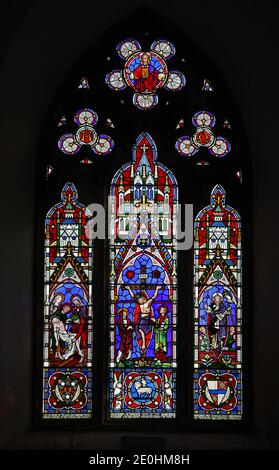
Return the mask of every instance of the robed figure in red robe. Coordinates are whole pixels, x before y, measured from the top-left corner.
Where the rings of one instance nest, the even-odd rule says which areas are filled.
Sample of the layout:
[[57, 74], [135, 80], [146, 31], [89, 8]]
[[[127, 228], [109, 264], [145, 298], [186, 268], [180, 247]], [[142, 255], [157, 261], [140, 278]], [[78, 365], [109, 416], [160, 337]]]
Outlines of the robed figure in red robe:
[[131, 358], [133, 349], [133, 337], [134, 325], [128, 317], [129, 313], [127, 308], [121, 308], [118, 312], [119, 318], [117, 324], [119, 330], [120, 340], [120, 344], [118, 354], [116, 360], [117, 363], [121, 361], [122, 362]]
[[141, 57], [141, 62], [139, 66], [132, 72], [128, 67], [125, 72], [129, 75], [130, 80], [132, 80], [136, 91], [144, 93], [152, 93], [156, 88], [159, 83], [165, 76], [164, 74], [158, 72], [151, 63], [151, 59], [149, 54], [143, 53]]

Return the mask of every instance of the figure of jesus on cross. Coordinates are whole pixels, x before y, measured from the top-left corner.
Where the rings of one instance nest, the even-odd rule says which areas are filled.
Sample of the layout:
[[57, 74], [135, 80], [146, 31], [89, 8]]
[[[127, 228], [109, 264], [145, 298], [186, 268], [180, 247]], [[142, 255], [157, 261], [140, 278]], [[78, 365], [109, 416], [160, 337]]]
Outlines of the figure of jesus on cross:
[[142, 290], [140, 294], [135, 294], [129, 285], [125, 285], [130, 294], [132, 298], [135, 298], [137, 302], [134, 312], [134, 317], [135, 333], [137, 342], [141, 352], [141, 361], [145, 361], [145, 354], [153, 335], [153, 331], [155, 323], [155, 319], [153, 311], [152, 304], [156, 297], [161, 286], [157, 285], [154, 293], [152, 297], [148, 297], [148, 296], [145, 290]]

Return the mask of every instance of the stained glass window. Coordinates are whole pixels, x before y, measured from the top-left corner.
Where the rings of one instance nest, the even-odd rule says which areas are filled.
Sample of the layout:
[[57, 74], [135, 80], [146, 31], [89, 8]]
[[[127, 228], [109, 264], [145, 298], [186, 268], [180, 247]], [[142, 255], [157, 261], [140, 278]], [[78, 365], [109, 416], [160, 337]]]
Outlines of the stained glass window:
[[116, 50], [120, 58], [125, 61], [123, 70], [113, 70], [106, 75], [106, 83], [110, 89], [117, 91], [121, 91], [128, 87], [134, 89], [133, 103], [138, 109], [145, 110], [151, 109], [158, 104], [158, 99], [157, 91], [161, 88], [171, 91], [179, 91], [186, 85], [186, 79], [183, 73], [177, 70], [169, 71], [166, 61], [172, 58], [176, 53], [174, 45], [168, 41], [164, 40], [156, 40], [150, 46], [150, 50], [146, 52], [141, 50], [141, 46], [139, 42], [133, 39], [127, 39], [117, 44]]
[[92, 411], [92, 267], [92, 246], [86, 235], [86, 228], [90, 214], [88, 210], [78, 201], [77, 191], [73, 183], [67, 182], [61, 191], [61, 202], [53, 206], [46, 215], [45, 224], [45, 295], [44, 324], [43, 417], [55, 419], [68, 418], [90, 418]]
[[174, 418], [176, 414], [176, 332], [177, 298], [176, 249], [175, 240], [177, 203], [178, 199], [176, 179], [169, 169], [157, 161], [157, 151], [155, 143], [149, 134], [144, 132], [138, 138], [133, 148], [131, 163], [127, 163], [115, 174], [111, 186], [111, 206], [110, 291], [110, 418]]
[[242, 415], [242, 313], [241, 240], [241, 224], [239, 214], [231, 207], [226, 204], [226, 194], [224, 188], [218, 184], [212, 189], [210, 205], [200, 211], [195, 220], [194, 231], [195, 238], [194, 243], [194, 418], [199, 419], [220, 420], [225, 419], [234, 420], [241, 419]]
[[82, 146], [89, 146], [94, 153], [99, 156], [108, 156], [114, 147], [114, 141], [110, 136], [103, 134], [98, 134], [94, 128], [98, 121], [98, 115], [94, 110], [87, 108], [82, 108], [74, 115], [74, 123], [76, 124], [77, 128], [74, 133], [67, 133], [61, 136], [58, 142], [58, 147], [64, 154], [73, 156], [79, 152]]
[[193, 136], [183, 136], [178, 139], [176, 143], [176, 148], [181, 156], [190, 157], [198, 153], [200, 148], [208, 148], [210, 154], [218, 158], [225, 157], [231, 150], [230, 142], [225, 138], [221, 136], [214, 136], [212, 129], [215, 126], [216, 120], [215, 116], [209, 111], [199, 111], [193, 115], [192, 122], [196, 129]]
[[[242, 391], [242, 352], [241, 235], [240, 216], [226, 202], [226, 189], [228, 202], [238, 209], [247, 227], [247, 215], [243, 201], [247, 201], [249, 169], [243, 158], [248, 153], [239, 112], [225, 84], [208, 57], [179, 30], [145, 10], [145, 24], [152, 25], [151, 30], [142, 30], [142, 15], [131, 15], [100, 36], [83, 55], [57, 90], [42, 136], [40, 151], [44, 160], [38, 166], [38, 174], [43, 181], [38, 198], [38, 210], [41, 227], [45, 224], [44, 271], [44, 311], [40, 304], [40, 317], [44, 323], [43, 344], [43, 382], [40, 368], [36, 408], [48, 426], [48, 418], [62, 425], [66, 418], [80, 419], [84, 427], [124, 429], [132, 424], [143, 429], [151, 418], [154, 431], [156, 418], [159, 426], [175, 427], [196, 418], [194, 427], [218, 420], [220, 427], [227, 429], [231, 421], [243, 418]], [[105, 210], [106, 235], [94, 243], [94, 283], [92, 278], [93, 244], [86, 236], [86, 228], [93, 215], [85, 208], [95, 201]], [[186, 204], [193, 204], [194, 214], [185, 225], [185, 232], [194, 223], [194, 245], [182, 248], [175, 239], [185, 223], [179, 220], [178, 187], [182, 213]], [[194, 287], [192, 274], [193, 250], [195, 259]], [[248, 370], [244, 369], [245, 397]], [[179, 282], [177, 278], [177, 251], [179, 255]], [[93, 334], [93, 297], [94, 301], [94, 339]], [[42, 358], [42, 344], [38, 353]], [[180, 330], [177, 338], [178, 317]]]

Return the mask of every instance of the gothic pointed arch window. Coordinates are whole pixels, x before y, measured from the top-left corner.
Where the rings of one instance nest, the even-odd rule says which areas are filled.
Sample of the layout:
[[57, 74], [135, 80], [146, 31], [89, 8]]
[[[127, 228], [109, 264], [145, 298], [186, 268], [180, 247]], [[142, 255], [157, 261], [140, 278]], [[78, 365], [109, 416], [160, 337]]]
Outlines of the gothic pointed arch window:
[[92, 273], [93, 261], [92, 244], [86, 235], [86, 228], [90, 214], [88, 210], [78, 200], [77, 190], [73, 183], [67, 182], [61, 191], [61, 202], [53, 206], [47, 214], [45, 221], [45, 298], [44, 321], [44, 359], [43, 382], [43, 417], [52, 419], [72, 417], [90, 418], [92, 411], [92, 322], [93, 318], [92, 305]]
[[[248, 288], [249, 278], [247, 269], [250, 177], [247, 146], [240, 113], [228, 88], [207, 56], [182, 30], [145, 9], [123, 19], [94, 41], [74, 66], [58, 90], [48, 114], [41, 139], [40, 153], [43, 157], [38, 164], [38, 233], [40, 260], [37, 277], [39, 342], [40, 369], [38, 373], [36, 420], [46, 426], [71, 426], [76, 423], [88, 429], [127, 429], [176, 430], [210, 426], [225, 429], [245, 421], [248, 415], [249, 371], [243, 365], [247, 348]], [[193, 218], [179, 221], [179, 205], [193, 205]], [[192, 246], [183, 250], [183, 231], [193, 238]], [[93, 203], [102, 206], [105, 213], [99, 214], [90, 208]], [[149, 26], [149, 30], [142, 30], [141, 12]]]
[[155, 143], [150, 135], [144, 132], [137, 139], [133, 148], [132, 162], [124, 165], [114, 176], [111, 187], [111, 213], [110, 226], [112, 243], [110, 249], [111, 312], [110, 317], [110, 418], [136, 418], [142, 416], [172, 418], [176, 416], [176, 321], [177, 313], [176, 236], [176, 218], [178, 198], [177, 182], [173, 173], [157, 160], [157, 151]]
[[196, 419], [241, 419], [243, 399], [242, 394], [242, 273], [241, 224], [240, 217], [236, 210], [226, 204], [226, 194], [224, 188], [218, 183], [211, 192], [210, 205], [200, 211], [195, 219], [194, 234], [195, 238], [194, 245], [194, 347], [194, 415]]

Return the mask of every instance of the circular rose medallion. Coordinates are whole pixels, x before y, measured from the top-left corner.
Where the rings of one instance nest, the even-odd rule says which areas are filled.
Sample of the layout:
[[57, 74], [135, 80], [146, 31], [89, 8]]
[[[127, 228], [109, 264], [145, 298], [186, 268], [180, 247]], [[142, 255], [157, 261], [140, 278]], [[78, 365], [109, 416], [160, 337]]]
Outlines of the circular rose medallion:
[[125, 60], [132, 54], [141, 49], [140, 45], [137, 40], [131, 39], [127, 39], [117, 44], [116, 50], [117, 50], [119, 57]]
[[107, 135], [100, 134], [99, 138], [97, 142], [92, 148], [95, 154], [105, 156], [109, 154], [112, 150], [114, 146], [114, 142], [112, 138]]
[[89, 125], [85, 124], [81, 126], [80, 126], [76, 133], [76, 139], [79, 145], [93, 145], [96, 143], [97, 139], [97, 134], [93, 127]]
[[206, 128], [198, 128], [196, 132], [193, 137], [193, 139], [194, 143], [198, 146], [203, 146], [210, 147], [214, 142], [214, 136], [212, 132], [209, 128], [205, 129]]
[[98, 121], [98, 117], [96, 112], [90, 109], [86, 108], [80, 110], [75, 114], [74, 119], [75, 123], [78, 125], [82, 125], [86, 124], [94, 126], [97, 122]]
[[156, 94], [146, 93], [135, 93], [133, 97], [133, 104], [140, 109], [144, 110], [151, 109], [158, 104], [158, 97]]
[[166, 85], [166, 89], [170, 91], [178, 91], [182, 89], [185, 85], [186, 83], [186, 79], [184, 75], [180, 72], [176, 71], [173, 71], [169, 73], [169, 76]]
[[160, 390], [161, 382], [161, 378], [153, 372], [142, 374], [133, 372], [125, 377], [125, 381], [127, 392], [125, 399], [127, 405], [131, 408], [145, 407], [152, 408], [156, 408], [161, 402]]
[[197, 127], [214, 127], [216, 121], [215, 117], [211, 112], [207, 111], [200, 111], [196, 113], [195, 113], [192, 119], [193, 124]]
[[80, 149], [80, 147], [76, 142], [75, 138], [73, 134], [65, 134], [59, 139], [58, 144], [58, 148], [64, 153], [68, 155], [73, 155], [77, 153]]
[[168, 41], [164, 40], [156, 40], [158, 41], [154, 41], [151, 46], [150, 49], [155, 51], [165, 58], [165, 60], [167, 60], [174, 56], [176, 51], [174, 45]]
[[200, 390], [199, 403], [201, 407], [207, 410], [218, 409], [222, 409], [228, 411], [232, 410], [236, 406], [237, 402], [236, 395], [236, 390], [237, 382], [234, 376], [228, 373], [217, 375], [219, 374], [206, 373], [200, 376], [199, 382]]
[[110, 88], [117, 91], [120, 91], [125, 89], [127, 85], [125, 83], [123, 79], [123, 75], [121, 70], [114, 70], [106, 75], [105, 80], [106, 83], [109, 87]]
[[179, 138], [175, 145], [175, 146], [178, 151], [180, 155], [187, 156], [191, 156], [195, 154], [198, 150], [193, 144], [192, 140], [189, 136], [185, 136], [180, 138]]
[[79, 372], [67, 373], [57, 371], [49, 377], [49, 405], [53, 408], [59, 409], [64, 408], [81, 409], [86, 405], [87, 401], [86, 389], [87, 383], [87, 377], [83, 373]]
[[164, 86], [168, 77], [168, 69], [165, 60], [158, 54], [152, 51], [148, 52], [137, 52], [130, 57], [126, 62], [124, 68], [124, 78], [127, 84], [137, 92], [148, 93], [152, 93], [156, 90]]
[[211, 149], [210, 148], [210, 153], [215, 156], [221, 158], [225, 156], [230, 152], [231, 148], [231, 146], [228, 140], [222, 137], [217, 137], [215, 142]]

